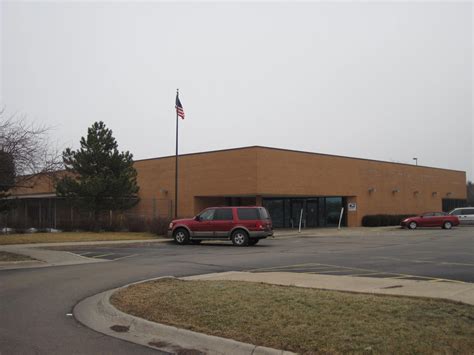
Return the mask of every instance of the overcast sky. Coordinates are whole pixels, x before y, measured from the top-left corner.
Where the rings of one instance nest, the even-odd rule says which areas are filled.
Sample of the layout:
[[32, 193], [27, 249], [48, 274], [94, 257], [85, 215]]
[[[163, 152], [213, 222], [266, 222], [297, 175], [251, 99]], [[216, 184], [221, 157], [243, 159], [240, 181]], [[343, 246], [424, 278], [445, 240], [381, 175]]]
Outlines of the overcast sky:
[[20, 112], [32, 120], [53, 127], [50, 136], [62, 146], [78, 147], [79, 140], [94, 121], [102, 120], [112, 129], [121, 149], [131, 151], [137, 159], [175, 154], [175, 119], [174, 100], [177, 87], [187, 118], [180, 122], [180, 152], [185, 153], [254, 145], [260, 145], [407, 163], [417, 156], [419, 164], [467, 171], [470, 180], [474, 175], [473, 126], [473, 3], [406, 2], [394, 3], [376, 2], [228, 3], [112, 2], [1, 2], [1, 73], [0, 104], [10, 112]]

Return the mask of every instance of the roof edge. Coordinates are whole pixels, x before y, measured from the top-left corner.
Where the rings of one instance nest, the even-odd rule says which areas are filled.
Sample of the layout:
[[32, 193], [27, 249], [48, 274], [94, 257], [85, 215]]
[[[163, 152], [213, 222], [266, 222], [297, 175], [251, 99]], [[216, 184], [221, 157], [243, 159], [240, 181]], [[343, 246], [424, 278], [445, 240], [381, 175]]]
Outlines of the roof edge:
[[[453, 169], [442, 168], [429, 166], [419, 165], [414, 165], [406, 163], [395, 162], [373, 159], [345, 156], [332, 154], [313, 152], [299, 150], [265, 146], [255, 145], [250, 146], [240, 147], [205, 151], [192, 153], [182, 154], [177, 155], [181, 157], [214, 153], [218, 153], [231, 151], [253, 149], [264, 149], [281, 151], [313, 155], [332, 157], [339, 158], [357, 160], [390, 164], [394, 164], [420, 168], [425, 168], [443, 170], [456, 172], [460, 172], [466, 174], [466, 171]], [[168, 156], [149, 158], [134, 160], [136, 162], [173, 158], [176, 156], [174, 155], [170, 155]]]

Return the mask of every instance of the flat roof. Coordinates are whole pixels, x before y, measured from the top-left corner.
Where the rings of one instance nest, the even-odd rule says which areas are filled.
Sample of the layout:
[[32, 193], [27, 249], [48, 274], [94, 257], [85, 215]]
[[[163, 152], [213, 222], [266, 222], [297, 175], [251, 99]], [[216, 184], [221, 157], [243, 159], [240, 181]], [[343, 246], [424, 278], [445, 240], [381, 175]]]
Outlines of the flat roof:
[[[231, 151], [252, 149], [256, 148], [289, 152], [304, 154], [323, 156], [338, 158], [358, 160], [381, 163], [403, 165], [413, 167], [426, 168], [444, 170], [466, 173], [464, 172], [466, 171], [451, 169], [411, 164], [405, 163], [384, 161], [382, 160], [371, 159], [355, 157], [337, 155], [331, 154], [312, 152], [297, 150], [280, 148], [264, 146], [254, 145], [253, 146], [249, 146], [233, 148], [222, 149], [199, 152], [182, 154], [178, 154], [179, 157], [198, 155], [213, 153], [218, 153]], [[162, 159], [173, 158], [176, 156], [174, 155], [170, 155], [168, 156], [139, 159], [133, 161], [136, 162]]]

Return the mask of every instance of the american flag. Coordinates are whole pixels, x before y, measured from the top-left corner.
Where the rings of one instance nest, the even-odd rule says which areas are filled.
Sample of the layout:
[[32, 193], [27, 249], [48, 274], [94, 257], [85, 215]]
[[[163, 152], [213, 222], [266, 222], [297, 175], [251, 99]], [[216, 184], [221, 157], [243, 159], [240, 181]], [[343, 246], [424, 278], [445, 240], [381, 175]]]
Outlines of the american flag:
[[183, 119], [185, 118], [185, 115], [184, 110], [180, 101], [179, 98], [178, 93], [176, 96], [176, 103], [175, 107], [176, 109], [177, 115]]

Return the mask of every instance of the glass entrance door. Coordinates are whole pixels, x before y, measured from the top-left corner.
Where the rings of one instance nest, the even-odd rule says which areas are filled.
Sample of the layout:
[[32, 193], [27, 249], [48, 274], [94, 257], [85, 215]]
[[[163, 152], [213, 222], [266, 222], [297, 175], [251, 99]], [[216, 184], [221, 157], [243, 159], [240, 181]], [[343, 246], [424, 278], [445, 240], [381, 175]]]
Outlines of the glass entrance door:
[[310, 228], [317, 227], [318, 225], [318, 200], [307, 200], [306, 211], [306, 227]]
[[[300, 219], [301, 210], [303, 209], [302, 227], [312, 228], [319, 227], [333, 227], [338, 225], [341, 208], [345, 205], [345, 199], [342, 197], [307, 197], [303, 198], [299, 197], [291, 198], [293, 197], [263, 198], [263, 204], [269, 211], [275, 228], [298, 228]], [[343, 219], [342, 225], [345, 225], [345, 220]]]
[[[305, 201], [301, 200], [292, 199], [291, 202], [291, 218], [290, 223], [292, 228], [298, 228], [299, 226], [301, 210], [304, 208], [304, 202]], [[304, 211], [303, 213], [303, 219], [304, 217]]]

